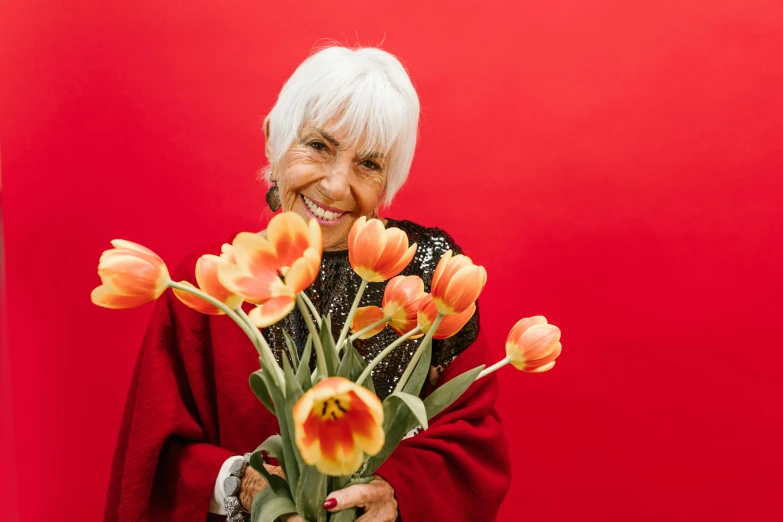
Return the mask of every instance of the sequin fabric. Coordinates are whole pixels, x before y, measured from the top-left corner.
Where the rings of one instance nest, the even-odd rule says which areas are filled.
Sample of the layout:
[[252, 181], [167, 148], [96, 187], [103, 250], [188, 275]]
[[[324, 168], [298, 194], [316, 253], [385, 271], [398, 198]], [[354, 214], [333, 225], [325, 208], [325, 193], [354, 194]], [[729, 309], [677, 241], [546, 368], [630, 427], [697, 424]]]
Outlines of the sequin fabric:
[[[343, 326], [361, 281], [350, 265], [347, 251], [324, 252], [319, 277], [306, 292], [321, 315], [330, 314], [333, 334], [337, 337]], [[410, 242], [418, 245], [414, 258], [401, 274], [421, 276], [425, 285], [425, 290], [429, 291], [434, 270], [441, 256], [450, 248], [456, 255], [462, 251], [447, 233], [437, 228], [427, 228], [409, 221], [388, 219], [387, 227], [396, 227], [405, 231]], [[376, 392], [382, 400], [391, 394], [420, 343], [420, 339], [406, 341], [385, 358], [373, 371], [372, 376]], [[459, 333], [448, 339], [433, 342], [432, 371], [438, 374], [476, 339], [479, 331], [479, 315], [478, 311]], [[293, 338], [301, 355], [308, 335], [308, 331], [300, 312], [296, 309], [279, 323], [264, 330], [264, 335], [279, 361], [285, 348], [284, 329]], [[371, 361], [387, 346], [397, 339], [398, 335], [388, 327], [379, 334], [369, 339], [355, 341], [354, 346], [367, 362]], [[381, 305], [386, 283], [369, 283], [360, 302], [360, 306]]]

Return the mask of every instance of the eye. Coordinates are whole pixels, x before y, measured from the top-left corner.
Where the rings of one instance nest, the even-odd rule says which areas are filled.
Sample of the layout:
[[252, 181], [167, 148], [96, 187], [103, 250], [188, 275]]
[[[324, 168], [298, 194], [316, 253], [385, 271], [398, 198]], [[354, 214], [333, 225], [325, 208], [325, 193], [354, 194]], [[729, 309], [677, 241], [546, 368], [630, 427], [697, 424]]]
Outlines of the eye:
[[309, 141], [308, 146], [319, 152], [327, 150], [327, 146], [322, 142], [318, 140], [314, 140], [310, 142]]
[[363, 167], [368, 169], [377, 171], [381, 170], [381, 168], [375, 161], [369, 160], [365, 160], [360, 163]]

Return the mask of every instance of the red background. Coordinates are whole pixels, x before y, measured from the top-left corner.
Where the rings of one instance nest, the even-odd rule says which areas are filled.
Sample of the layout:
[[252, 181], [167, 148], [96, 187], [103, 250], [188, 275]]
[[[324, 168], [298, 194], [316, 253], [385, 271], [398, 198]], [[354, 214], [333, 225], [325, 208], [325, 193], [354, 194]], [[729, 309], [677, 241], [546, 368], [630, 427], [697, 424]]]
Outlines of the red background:
[[151, 307], [120, 313], [99, 309], [88, 303], [98, 257], [115, 236], [142, 242], [174, 264], [190, 249], [241, 229], [261, 229], [263, 190], [253, 179], [264, 162], [261, 122], [285, 79], [323, 37], [350, 44], [379, 45], [403, 58], [420, 93], [423, 110], [420, 141], [410, 180], [386, 215], [444, 227], [490, 273], [481, 308], [484, 328], [500, 358], [506, 332], [520, 316], [542, 313], [563, 329], [564, 352], [554, 372], [535, 377], [503, 369], [500, 408], [511, 444], [514, 479], [499, 520], [668, 521], [723, 520], [781, 520], [781, 434], [781, 201], [783, 194], [783, 4], [779, 1], [628, 1], [323, 2], [78, 2], [3, 2], [0, 6], [0, 142], [3, 174], [2, 203], [7, 279], [7, 339], [1, 352], [3, 506], [6, 520], [99, 520], [125, 393]]

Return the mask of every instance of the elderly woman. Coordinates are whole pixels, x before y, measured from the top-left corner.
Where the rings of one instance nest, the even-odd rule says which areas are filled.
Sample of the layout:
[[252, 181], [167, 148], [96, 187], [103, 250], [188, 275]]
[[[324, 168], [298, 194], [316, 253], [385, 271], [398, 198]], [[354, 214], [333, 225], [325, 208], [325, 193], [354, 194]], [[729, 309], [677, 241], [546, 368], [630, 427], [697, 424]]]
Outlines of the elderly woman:
[[[260, 405], [247, 384], [248, 375], [258, 367], [254, 348], [238, 327], [226, 316], [207, 316], [191, 310], [167, 293], [159, 300], [138, 359], [125, 411], [113, 466], [105, 521], [165, 520], [170, 522], [225, 518], [223, 481], [231, 465], [277, 430], [276, 419]], [[334, 332], [341, 329], [360, 281], [348, 262], [347, 239], [351, 227], [361, 216], [376, 217], [381, 206], [389, 203], [408, 177], [416, 143], [419, 112], [418, 97], [402, 64], [383, 50], [328, 47], [303, 62], [283, 88], [264, 125], [270, 187], [266, 198], [272, 210], [294, 211], [321, 224], [324, 252], [320, 275], [307, 293], [321, 314], [331, 314]], [[356, 506], [363, 511], [360, 522], [391, 522], [401, 517], [405, 522], [493, 520], [509, 484], [509, 466], [505, 440], [494, 406], [498, 383], [493, 375], [478, 382], [452, 406], [433, 420], [428, 431], [414, 430], [381, 467], [369, 485], [356, 485], [331, 493], [324, 506], [331, 513]], [[478, 312], [456, 337], [434, 342], [430, 389], [484, 362], [484, 347], [480, 340]], [[403, 275], [420, 275], [428, 289], [436, 262], [449, 249], [461, 252], [450, 236], [440, 229], [423, 227], [412, 222], [381, 218], [386, 227], [400, 227], [419, 248]], [[374, 386], [381, 399], [390, 394], [420, 341], [410, 340], [386, 359], [373, 372]], [[278, 324], [262, 331], [278, 358], [284, 349], [283, 330], [291, 332], [301, 351], [308, 333], [301, 315], [295, 311]], [[267, 482], [250, 467], [242, 479], [238, 497], [246, 510]], [[396, 337], [387, 329], [375, 337], [354, 344], [368, 362]], [[187, 258], [172, 278], [193, 280], [195, 262], [200, 253], [221, 251], [220, 242]], [[361, 305], [379, 304], [386, 283], [370, 284]], [[301, 521], [298, 516], [288, 516], [288, 522]]]

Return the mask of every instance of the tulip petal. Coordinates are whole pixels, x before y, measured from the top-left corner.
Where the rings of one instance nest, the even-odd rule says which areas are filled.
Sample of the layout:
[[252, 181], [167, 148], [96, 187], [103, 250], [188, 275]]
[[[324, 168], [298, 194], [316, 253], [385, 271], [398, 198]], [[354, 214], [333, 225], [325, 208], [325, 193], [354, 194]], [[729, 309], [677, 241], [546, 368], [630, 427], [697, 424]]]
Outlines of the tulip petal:
[[242, 232], [235, 237], [232, 243], [232, 252], [236, 261], [236, 265], [244, 272], [255, 277], [264, 277], [271, 271], [275, 276], [282, 265], [272, 244], [258, 234], [246, 232]]
[[271, 299], [253, 308], [248, 315], [252, 322], [259, 328], [265, 328], [280, 321], [294, 309], [295, 304], [295, 300], [293, 296], [279, 296]]
[[556, 363], [556, 361], [552, 361], [552, 362], [538, 368], [537, 368], [530, 370], [523, 370], [529, 373], [542, 373], [552, 369]]
[[98, 286], [91, 293], [91, 300], [93, 304], [103, 307], [113, 309], [125, 309], [140, 306], [154, 300], [154, 297], [149, 295], [131, 296], [120, 295], [111, 291], [104, 286]]
[[433, 336], [434, 339], [441, 340], [451, 337], [456, 334], [468, 323], [475, 313], [476, 307], [475, 303], [472, 303], [469, 307], [462, 312], [457, 314], [450, 314], [443, 317], [436, 332]]
[[277, 255], [281, 266], [291, 266], [295, 260], [301, 257], [306, 249], [310, 247], [312, 231], [303, 218], [294, 212], [285, 212], [275, 216], [270, 220], [265, 234]]
[[129, 241], [120, 239], [116, 239], [111, 241], [112, 246], [117, 249], [126, 249], [147, 254], [156, 258], [160, 260], [160, 257], [156, 253], [149, 249], [139, 244]]
[[[201, 313], [209, 315], [222, 315], [224, 312], [220, 310], [220, 309], [201, 298], [188, 292], [176, 288], [172, 289], [175, 296], [185, 305]], [[186, 281], [181, 281], [180, 284], [194, 288], [197, 287]]]
[[432, 279], [430, 286], [431, 290], [438, 286], [442, 275], [446, 268], [449, 263], [452, 256], [452, 250], [447, 250], [443, 255], [436, 266]]
[[195, 274], [197, 284], [200, 289], [212, 297], [225, 304], [231, 309], [235, 309], [240, 306], [243, 300], [242, 297], [231, 292], [221, 284], [218, 278], [218, 270], [221, 265], [228, 264], [222, 257], [207, 254], [200, 257], [196, 263]]
[[316, 279], [320, 266], [320, 256], [314, 248], [308, 248], [303, 254], [303, 256], [295, 260], [285, 275], [285, 284], [291, 289], [293, 293], [298, 293], [309, 287]]
[[433, 290], [433, 295], [439, 310], [446, 314], [462, 312], [478, 298], [486, 281], [486, 273], [483, 267], [470, 264], [461, 268], [457, 272], [453, 272], [450, 278], [448, 271], [442, 276], [441, 283], [448, 282], [444, 293], [440, 293], [445, 285], [439, 285], [438, 291]]
[[[368, 306], [358, 308], [357, 307], [351, 327], [351, 331], [355, 333], [384, 318], [385, 314], [383, 310], [376, 306]], [[358, 337], [360, 339], [368, 339], [379, 333], [385, 328], [386, 324], [382, 324]]]
[[218, 267], [218, 279], [221, 285], [234, 294], [243, 296], [246, 301], [256, 304], [260, 304], [274, 297], [293, 293], [285, 285], [280, 278], [273, 271], [259, 272], [254, 276], [242, 270], [236, 265], [226, 263]]

